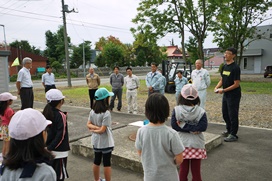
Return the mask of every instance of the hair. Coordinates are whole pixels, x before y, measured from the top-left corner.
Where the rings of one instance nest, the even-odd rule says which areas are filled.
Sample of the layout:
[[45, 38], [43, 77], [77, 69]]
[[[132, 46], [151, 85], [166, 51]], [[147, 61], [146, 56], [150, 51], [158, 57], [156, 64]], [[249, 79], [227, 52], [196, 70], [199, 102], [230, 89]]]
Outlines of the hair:
[[126, 70], [127, 72], [127, 70], [131, 70], [132, 72], [132, 68], [131, 67], [127, 67]]
[[151, 62], [151, 65], [155, 65], [157, 68], [157, 64], [155, 62]]
[[203, 60], [201, 59], [197, 59], [195, 62], [199, 61], [202, 65], [203, 64]]
[[0, 115], [4, 116], [5, 111], [8, 107], [9, 105], [9, 101], [0, 101]]
[[226, 52], [227, 51], [233, 52], [231, 53], [237, 55], [237, 49], [236, 49], [232, 47], [228, 48], [227, 48]]
[[46, 119], [49, 120], [53, 121], [54, 119], [54, 114], [52, 108], [54, 108], [63, 100], [56, 100], [58, 101], [54, 101], [48, 102], [43, 111], [44, 112], [42, 112]]
[[22, 62], [23, 66], [24, 65], [28, 62], [32, 62], [32, 59], [28, 57], [25, 57]]
[[93, 109], [96, 114], [102, 113], [106, 112], [109, 108], [109, 95], [107, 98], [100, 100], [96, 100], [94, 103]]
[[167, 119], [169, 115], [169, 109], [170, 111], [169, 104], [169, 103], [165, 96], [159, 93], [152, 93], [148, 98], [145, 104], [145, 115], [148, 119], [151, 122], [155, 124], [158, 123], [164, 123]]
[[46, 69], [53, 68], [51, 66], [47, 65], [46, 68]]
[[195, 100], [189, 100], [185, 99], [180, 93], [178, 100], [178, 105], [185, 105], [190, 106], [194, 105], [192, 106], [199, 105], [200, 105], [200, 100], [198, 96]]
[[119, 66], [114, 66], [113, 71], [116, 67], [119, 71]]
[[12, 170], [22, 167], [22, 163], [26, 162], [36, 164], [38, 160], [39, 162], [43, 161], [45, 162], [53, 159], [54, 157], [49, 151], [45, 149], [45, 142], [43, 136], [43, 132], [42, 132], [37, 135], [26, 140], [18, 140], [11, 138], [10, 139], [10, 146], [9, 151], [6, 156], [6, 159], [4, 159], [3, 164]]

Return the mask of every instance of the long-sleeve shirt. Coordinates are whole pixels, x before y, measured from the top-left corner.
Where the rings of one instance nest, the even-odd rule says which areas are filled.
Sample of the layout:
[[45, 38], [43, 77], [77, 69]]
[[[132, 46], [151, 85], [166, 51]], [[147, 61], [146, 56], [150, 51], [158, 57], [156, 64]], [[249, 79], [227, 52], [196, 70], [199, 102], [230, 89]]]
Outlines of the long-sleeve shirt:
[[181, 91], [182, 87], [188, 83], [188, 82], [187, 78], [183, 77], [181, 79], [178, 77], [177, 76], [175, 80], [174, 80], [176, 88], [176, 94], [179, 94]]
[[86, 79], [89, 89], [98, 89], [98, 87], [100, 84], [100, 79], [99, 75], [95, 73], [93, 74], [88, 73], [90, 74], [86, 75]]
[[156, 71], [157, 72], [152, 73], [154, 72], [149, 72], [146, 77], [146, 85], [148, 88], [151, 87], [155, 90], [158, 91], [160, 90], [160, 83], [159, 79], [161, 78], [162, 74], [160, 72]]
[[205, 69], [202, 68], [199, 70], [196, 69], [192, 71], [191, 80], [192, 78], [192, 83], [197, 89], [199, 91], [207, 89], [210, 85], [211, 81], [210, 82], [210, 77], [209, 72]]
[[139, 79], [136, 75], [132, 74], [131, 78], [128, 74], [124, 79], [124, 82], [126, 86], [127, 89], [129, 90], [133, 90], [138, 88], [140, 84]]
[[114, 89], [118, 89], [122, 88], [122, 87], [124, 83], [124, 76], [122, 74], [118, 73], [119, 74], [112, 73], [110, 76], [110, 84], [111, 84], [113, 91]]

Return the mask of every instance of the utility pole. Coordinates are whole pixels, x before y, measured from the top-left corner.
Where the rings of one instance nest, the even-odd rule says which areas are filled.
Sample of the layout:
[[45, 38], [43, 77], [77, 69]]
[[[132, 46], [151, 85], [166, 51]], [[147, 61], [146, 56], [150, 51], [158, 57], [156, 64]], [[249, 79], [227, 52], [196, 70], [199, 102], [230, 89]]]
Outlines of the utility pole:
[[5, 46], [5, 50], [7, 50], [7, 44], [6, 40], [5, 27], [3, 24], [0, 24], [0, 26], [4, 27], [3, 28], [4, 40]]
[[84, 46], [85, 42], [83, 39], [83, 67], [84, 77], [86, 77], [86, 73], [85, 68], [86, 68], [85, 57], [85, 50]]
[[62, 0], [62, 9], [63, 19], [64, 35], [65, 52], [66, 65], [67, 75], [68, 83], [68, 87], [72, 87], [71, 81], [70, 68], [69, 54], [68, 49], [67, 31], [66, 24], [66, 18], [65, 13], [69, 13], [74, 12], [74, 9], [70, 11], [68, 9], [68, 5], [64, 5], [64, 0]]

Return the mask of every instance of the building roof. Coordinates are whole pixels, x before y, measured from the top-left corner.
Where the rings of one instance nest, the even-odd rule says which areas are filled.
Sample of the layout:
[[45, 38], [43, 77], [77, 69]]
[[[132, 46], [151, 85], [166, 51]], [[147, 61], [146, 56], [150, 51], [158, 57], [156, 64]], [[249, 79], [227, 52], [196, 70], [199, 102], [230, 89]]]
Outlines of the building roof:
[[179, 46], [167, 46], [166, 49], [167, 47], [166, 54], [167, 52], [167, 57], [182, 57], [183, 55], [181, 51], [178, 47]]

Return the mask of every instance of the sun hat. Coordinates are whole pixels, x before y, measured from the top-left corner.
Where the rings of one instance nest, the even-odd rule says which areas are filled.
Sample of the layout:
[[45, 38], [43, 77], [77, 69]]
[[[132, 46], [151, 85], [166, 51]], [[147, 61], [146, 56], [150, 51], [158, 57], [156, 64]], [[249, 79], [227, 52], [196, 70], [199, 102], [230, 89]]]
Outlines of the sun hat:
[[17, 98], [17, 96], [13, 96], [12, 94], [8, 92], [3, 92], [5, 93], [1, 93], [0, 96], [0, 101], [1, 101], [16, 100]]
[[11, 119], [9, 126], [8, 125], [9, 133], [10, 137], [17, 140], [26, 140], [35, 136], [45, 130], [45, 129], [48, 125], [52, 124], [52, 122], [46, 119], [43, 114], [39, 111], [31, 108], [26, 108], [28, 109], [21, 110], [16, 112]]
[[50, 89], [50, 90], [46, 92], [46, 98], [49, 102], [54, 101], [56, 101], [61, 100], [65, 98], [60, 90], [56, 89]]
[[102, 100], [110, 96], [112, 96], [115, 94], [113, 92], [109, 92], [106, 88], [99, 88], [95, 93], [95, 99], [98, 100]]
[[186, 86], [185, 84], [181, 90], [181, 94], [185, 99], [190, 100], [195, 100], [198, 96], [198, 92], [195, 87], [191, 84], [186, 84]]

